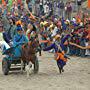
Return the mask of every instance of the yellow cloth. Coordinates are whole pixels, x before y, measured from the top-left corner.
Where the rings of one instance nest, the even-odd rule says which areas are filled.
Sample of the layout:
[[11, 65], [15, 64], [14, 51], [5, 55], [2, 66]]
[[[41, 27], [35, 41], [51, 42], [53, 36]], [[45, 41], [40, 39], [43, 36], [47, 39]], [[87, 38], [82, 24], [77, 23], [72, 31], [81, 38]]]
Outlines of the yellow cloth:
[[0, 32], [0, 41], [4, 41], [2, 32]]
[[46, 21], [44, 21], [43, 24], [44, 25], [48, 24], [48, 22]]

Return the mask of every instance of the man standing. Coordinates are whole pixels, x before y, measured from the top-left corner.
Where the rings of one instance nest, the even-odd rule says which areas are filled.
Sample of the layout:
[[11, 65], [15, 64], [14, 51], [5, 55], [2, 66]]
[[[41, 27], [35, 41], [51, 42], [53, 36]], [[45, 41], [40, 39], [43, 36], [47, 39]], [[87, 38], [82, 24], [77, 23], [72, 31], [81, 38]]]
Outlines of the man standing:
[[38, 0], [36, 0], [35, 3], [35, 15], [38, 16], [39, 16], [40, 10], [40, 6], [39, 5], [40, 1]]
[[71, 20], [72, 10], [71, 2], [70, 1], [66, 3], [65, 9], [66, 19], [67, 19]]
[[64, 17], [64, 4], [63, 0], [62, 0], [58, 3], [59, 15], [62, 17]]
[[77, 0], [78, 8], [78, 12], [81, 10], [82, 0]]
[[[23, 44], [28, 42], [29, 41], [27, 37], [23, 32], [23, 30], [21, 26], [17, 26], [17, 34], [14, 36], [13, 43], [14, 48], [16, 45], [17, 47], [15, 50], [15, 55], [14, 53], [15, 57], [21, 57], [21, 53], [22, 47]], [[19, 46], [17, 46], [17, 45], [18, 45]]]
[[3, 28], [2, 22], [0, 20], [0, 47], [3, 53], [6, 49], [10, 48], [10, 47], [5, 41], [3, 37], [4, 37], [3, 34], [4, 31]]
[[3, 16], [2, 7], [1, 5], [0, 10], [0, 19], [2, 22], [4, 30], [7, 31], [9, 27], [8, 28], [9, 23], [6, 15]]

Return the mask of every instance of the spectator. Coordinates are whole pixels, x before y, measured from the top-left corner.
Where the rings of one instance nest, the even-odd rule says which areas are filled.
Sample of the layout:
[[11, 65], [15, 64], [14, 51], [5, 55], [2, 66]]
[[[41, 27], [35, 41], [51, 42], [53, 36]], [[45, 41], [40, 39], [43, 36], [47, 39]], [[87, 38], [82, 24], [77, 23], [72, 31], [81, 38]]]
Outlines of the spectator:
[[65, 11], [66, 19], [67, 19], [71, 20], [72, 11], [72, 7], [70, 2], [67, 2], [65, 6]]
[[3, 53], [6, 49], [10, 48], [10, 47], [5, 41], [3, 37], [4, 37], [4, 33], [3, 35], [4, 31], [4, 30], [1, 20], [0, 23], [0, 47]]
[[27, 4], [28, 4], [28, 8], [30, 11], [31, 13], [32, 11], [32, 4], [30, 0]]
[[63, 0], [62, 0], [58, 3], [59, 15], [59, 16], [64, 17], [64, 4]]
[[77, 0], [78, 8], [78, 12], [81, 10], [82, 0]]

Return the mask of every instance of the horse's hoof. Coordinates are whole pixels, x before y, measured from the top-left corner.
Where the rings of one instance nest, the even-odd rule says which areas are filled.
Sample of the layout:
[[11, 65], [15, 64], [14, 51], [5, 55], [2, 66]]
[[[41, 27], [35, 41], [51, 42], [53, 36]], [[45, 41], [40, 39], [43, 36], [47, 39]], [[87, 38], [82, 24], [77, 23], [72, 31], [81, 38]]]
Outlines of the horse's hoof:
[[23, 71], [19, 72], [22, 74], [23, 74]]
[[27, 74], [27, 78], [29, 78], [29, 76], [31, 75]]
[[23, 72], [20, 73], [23, 74]]
[[40, 53], [39, 56], [42, 56]]
[[32, 68], [32, 65], [30, 65], [30, 68]]

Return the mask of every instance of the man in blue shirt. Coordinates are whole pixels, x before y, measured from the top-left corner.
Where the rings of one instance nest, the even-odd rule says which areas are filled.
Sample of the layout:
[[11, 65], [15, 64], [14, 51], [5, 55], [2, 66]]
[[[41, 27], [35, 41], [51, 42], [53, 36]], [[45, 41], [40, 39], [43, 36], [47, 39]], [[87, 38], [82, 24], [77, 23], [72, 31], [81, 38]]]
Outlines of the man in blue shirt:
[[[17, 47], [15, 50], [15, 55], [14, 53], [15, 57], [21, 57], [21, 54], [22, 46], [24, 43], [28, 43], [29, 39], [28, 41], [28, 36], [27, 38], [25, 34], [24, 36], [23, 30], [21, 26], [17, 26], [17, 31], [18, 33], [14, 36], [13, 43], [14, 48], [16, 45]], [[18, 45], [19, 46], [17, 46], [17, 45]]]

